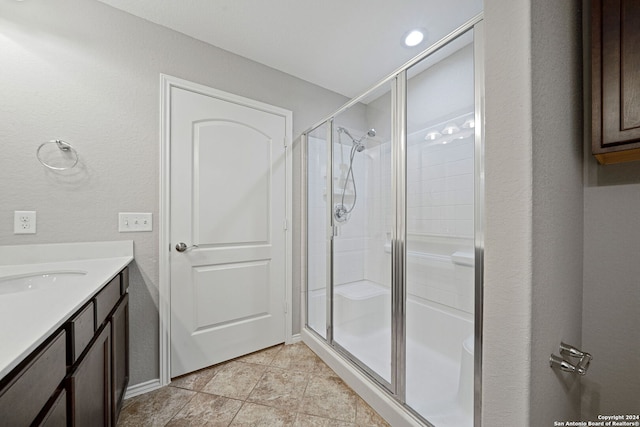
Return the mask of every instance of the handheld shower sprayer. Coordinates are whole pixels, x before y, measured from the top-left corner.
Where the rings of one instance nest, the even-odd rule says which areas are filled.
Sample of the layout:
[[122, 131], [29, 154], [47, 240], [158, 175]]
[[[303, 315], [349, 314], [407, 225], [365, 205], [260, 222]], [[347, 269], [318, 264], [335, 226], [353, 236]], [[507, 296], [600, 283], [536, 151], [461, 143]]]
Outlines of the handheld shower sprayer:
[[[364, 151], [366, 148], [362, 141], [376, 136], [376, 131], [372, 128], [368, 130], [366, 134], [362, 135], [359, 139], [354, 138], [346, 128], [342, 127], [337, 127], [338, 139], [339, 146], [343, 145], [340, 138], [341, 134], [346, 134], [351, 139], [352, 143], [349, 166], [344, 185], [342, 189], [341, 201], [334, 206], [334, 218], [338, 223], [342, 223], [348, 221], [349, 215], [355, 207], [357, 198], [357, 189], [353, 172], [353, 165], [355, 153]], [[350, 178], [353, 188], [353, 201], [351, 206], [349, 209], [345, 204], [345, 195]]]

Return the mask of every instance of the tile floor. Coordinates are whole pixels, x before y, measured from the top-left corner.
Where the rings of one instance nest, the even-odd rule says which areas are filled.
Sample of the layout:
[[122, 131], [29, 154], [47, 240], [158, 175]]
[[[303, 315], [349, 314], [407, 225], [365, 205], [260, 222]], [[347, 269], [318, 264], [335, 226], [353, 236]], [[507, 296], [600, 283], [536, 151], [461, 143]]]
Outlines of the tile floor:
[[170, 385], [155, 391], [126, 400], [118, 422], [118, 427], [135, 426], [198, 426], [331, 427], [390, 426], [302, 342], [287, 346], [279, 345], [174, 379]]

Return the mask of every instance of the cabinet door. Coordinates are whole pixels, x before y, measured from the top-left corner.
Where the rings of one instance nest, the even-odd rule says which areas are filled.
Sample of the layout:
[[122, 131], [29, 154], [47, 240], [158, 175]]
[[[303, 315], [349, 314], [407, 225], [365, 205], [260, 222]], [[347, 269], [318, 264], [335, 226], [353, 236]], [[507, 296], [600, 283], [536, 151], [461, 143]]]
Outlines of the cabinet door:
[[72, 396], [72, 415], [73, 425], [78, 427], [89, 426], [96, 426], [110, 427], [111, 419], [111, 325], [107, 322], [102, 330], [95, 339], [74, 373], [70, 376], [70, 388]]
[[45, 415], [42, 420], [38, 425], [41, 427], [67, 427], [67, 395], [65, 390], [63, 389], [58, 395], [55, 400], [48, 412]]
[[[640, 5], [637, 0], [592, 0], [592, 114], [593, 152], [601, 163], [615, 163], [619, 161], [640, 159], [640, 75], [638, 71], [640, 67]], [[627, 154], [612, 154], [627, 150]]]
[[114, 313], [111, 320], [112, 330], [112, 339], [113, 343], [112, 362], [113, 387], [112, 394], [112, 416], [113, 424], [116, 425], [129, 378], [129, 295], [125, 294]]

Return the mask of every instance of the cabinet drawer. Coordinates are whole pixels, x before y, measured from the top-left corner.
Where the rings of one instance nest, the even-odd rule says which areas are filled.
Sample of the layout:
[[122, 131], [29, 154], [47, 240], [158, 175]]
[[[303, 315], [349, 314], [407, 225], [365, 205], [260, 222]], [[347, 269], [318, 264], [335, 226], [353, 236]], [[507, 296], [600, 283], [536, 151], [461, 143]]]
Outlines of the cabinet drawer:
[[66, 375], [66, 340], [65, 331], [61, 331], [51, 342], [33, 356], [30, 361], [0, 393], [0, 414], [2, 414], [2, 424], [9, 426], [26, 426], [31, 424], [56, 390]]
[[108, 315], [116, 305], [120, 297], [121, 285], [120, 286], [121, 276], [118, 275], [108, 283], [98, 294], [95, 299], [96, 309], [96, 328], [99, 328], [106, 319]]
[[72, 365], [80, 356], [93, 337], [95, 332], [94, 317], [94, 304], [92, 300], [84, 309], [70, 320], [69, 325], [71, 348], [70, 361]]
[[42, 420], [38, 425], [41, 427], [67, 427], [67, 395], [65, 390], [63, 389], [55, 400], [53, 404], [49, 410], [44, 416]]

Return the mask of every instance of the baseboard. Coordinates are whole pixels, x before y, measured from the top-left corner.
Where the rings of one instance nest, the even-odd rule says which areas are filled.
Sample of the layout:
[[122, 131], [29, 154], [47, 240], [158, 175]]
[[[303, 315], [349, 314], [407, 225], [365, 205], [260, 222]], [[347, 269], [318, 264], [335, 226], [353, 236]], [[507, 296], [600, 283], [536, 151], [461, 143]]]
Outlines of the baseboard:
[[296, 344], [294, 343], [300, 342], [302, 341], [302, 337], [300, 333], [299, 333], [291, 336], [291, 344]]
[[160, 379], [154, 379], [148, 381], [127, 387], [126, 393], [125, 394], [124, 399], [127, 399], [161, 388]]

